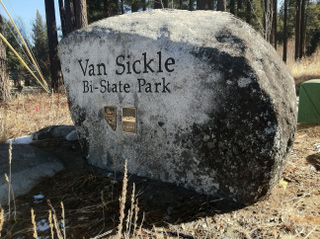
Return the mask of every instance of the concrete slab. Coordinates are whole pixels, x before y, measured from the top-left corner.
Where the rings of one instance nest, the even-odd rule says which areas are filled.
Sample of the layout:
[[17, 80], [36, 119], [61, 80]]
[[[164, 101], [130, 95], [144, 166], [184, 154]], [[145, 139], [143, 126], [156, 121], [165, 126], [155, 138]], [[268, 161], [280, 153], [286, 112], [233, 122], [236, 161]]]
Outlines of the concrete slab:
[[[12, 165], [11, 184], [13, 188], [15, 197], [26, 194], [42, 179], [46, 177], [50, 177], [54, 175], [58, 172], [64, 169], [64, 167], [60, 160], [56, 157], [46, 152], [32, 146], [28, 145], [20, 145], [16, 144], [18, 145], [13, 145], [12, 154]], [[5, 177], [5, 173], [9, 176], [9, 144], [0, 144], [0, 204], [4, 205], [8, 203], [8, 184]]]

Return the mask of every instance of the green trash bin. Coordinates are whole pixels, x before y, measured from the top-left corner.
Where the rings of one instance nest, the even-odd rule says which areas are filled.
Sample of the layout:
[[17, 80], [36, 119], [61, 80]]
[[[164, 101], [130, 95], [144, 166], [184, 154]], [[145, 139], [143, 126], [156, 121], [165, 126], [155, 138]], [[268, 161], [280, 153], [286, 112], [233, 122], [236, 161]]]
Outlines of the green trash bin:
[[310, 80], [305, 82], [300, 85], [299, 101], [298, 114], [298, 123], [315, 123], [320, 124], [320, 79], [313, 79], [315, 80]]

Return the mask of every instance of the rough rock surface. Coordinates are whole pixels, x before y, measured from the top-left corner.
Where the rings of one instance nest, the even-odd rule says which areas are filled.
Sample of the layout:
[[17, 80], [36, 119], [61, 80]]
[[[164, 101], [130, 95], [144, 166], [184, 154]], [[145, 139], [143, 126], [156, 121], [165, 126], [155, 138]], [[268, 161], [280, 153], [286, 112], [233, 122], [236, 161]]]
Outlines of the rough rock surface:
[[157, 10], [119, 16], [103, 20], [71, 34], [62, 40], [59, 46], [63, 74], [71, 113], [83, 151], [91, 164], [105, 168], [122, 170], [124, 160], [128, 159], [128, 169], [131, 173], [177, 184], [204, 194], [219, 194], [247, 204], [255, 202], [267, 195], [281, 174], [293, 141], [296, 128], [295, 93], [294, 82], [287, 69], [273, 48], [267, 43], [251, 27], [227, 13], [204, 11]]

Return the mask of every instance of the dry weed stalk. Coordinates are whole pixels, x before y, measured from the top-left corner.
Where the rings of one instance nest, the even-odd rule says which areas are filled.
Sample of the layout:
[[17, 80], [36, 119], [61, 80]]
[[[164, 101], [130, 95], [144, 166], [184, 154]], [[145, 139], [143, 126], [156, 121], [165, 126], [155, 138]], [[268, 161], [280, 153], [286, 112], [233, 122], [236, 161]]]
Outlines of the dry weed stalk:
[[[54, 224], [58, 238], [60, 239], [64, 239], [64, 237], [62, 235], [61, 230], [59, 224], [59, 223], [55, 210], [50, 201], [51, 200], [47, 200], [47, 202], [53, 213], [52, 215]], [[65, 218], [61, 219], [64, 220], [64, 219]]]
[[0, 207], [1, 211], [0, 209], [0, 238], [1, 236], [1, 232], [3, 228], [4, 222], [4, 209]]
[[14, 219], [16, 222], [16, 205], [15, 201], [14, 192], [11, 182], [12, 174], [12, 141], [10, 141], [9, 148], [9, 177], [6, 173], [5, 176], [6, 180], [8, 184], [8, 206], [9, 212], [8, 217], [10, 220], [11, 212], [11, 194], [12, 196], [12, 197], [14, 205]]
[[128, 184], [127, 175], [127, 160], [125, 160], [124, 168], [124, 172], [122, 190], [122, 194], [119, 198], [119, 210], [120, 214], [119, 219], [119, 223], [118, 227], [117, 238], [121, 238], [123, 226], [123, 222], [125, 215], [124, 210], [125, 212], [125, 207], [127, 191], [127, 182]]
[[53, 211], [49, 210], [49, 214], [48, 218], [49, 224], [51, 235], [51, 239], [54, 239], [54, 228], [53, 219], [52, 212]]
[[6, 141], [7, 131], [6, 133], [7, 129], [6, 131], [7, 123], [7, 107], [5, 103], [3, 106], [3, 109], [0, 108], [0, 143], [4, 143]]
[[[135, 195], [136, 189], [134, 182], [133, 185], [131, 197], [131, 206], [127, 214], [125, 231], [122, 235], [123, 227], [123, 221], [125, 218], [125, 208], [127, 189], [127, 185], [128, 181], [127, 176], [127, 161], [125, 161], [125, 166], [123, 182], [122, 189], [122, 194], [119, 198], [120, 210], [119, 223], [117, 229], [117, 233], [116, 238], [120, 238], [124, 235], [124, 238], [130, 238], [130, 236], [139, 235], [136, 231], [137, 227], [138, 215], [139, 212], [138, 201], [136, 198], [136, 193]], [[97, 236], [91, 239], [96, 239], [101, 238], [111, 233], [112, 231], [113, 230], [106, 232]], [[106, 208], [105, 202], [103, 198], [103, 192], [101, 192], [101, 197], [102, 203]], [[140, 226], [140, 230], [141, 230], [144, 219], [144, 215]]]
[[10, 181], [8, 176], [5, 172], [5, 178], [8, 184], [8, 208], [9, 212], [8, 216], [10, 220], [10, 216], [11, 212], [10, 214], [11, 210], [11, 205], [10, 201], [11, 203], [10, 196], [11, 195], [10, 192], [11, 192], [10, 187]]
[[64, 239], [66, 239], [66, 231], [65, 218], [65, 214], [64, 205], [62, 201], [61, 204], [61, 214], [62, 218], [61, 221], [63, 229], [63, 233]]
[[134, 213], [133, 210], [134, 210], [135, 196], [135, 185], [133, 182], [133, 185], [131, 197], [131, 206], [129, 210], [128, 211], [127, 219], [126, 230], [126, 235], [129, 237], [131, 233], [132, 222], [132, 218]]
[[38, 238], [37, 229], [35, 217], [36, 215], [34, 214], [34, 210], [35, 209], [31, 208], [31, 219], [33, 226], [33, 237], [36, 239]]
[[143, 215], [141, 223], [139, 229], [139, 234], [141, 237], [142, 231], [142, 227], [145, 220], [145, 212], [143, 212]]
[[134, 224], [133, 233], [137, 232], [136, 231], [138, 218], [139, 209], [138, 204], [138, 199], [137, 199], [135, 204], [134, 207]]
[[50, 119], [48, 119], [52, 122], [53, 113], [54, 109], [54, 96], [53, 98], [54, 94], [53, 95], [54, 92], [52, 88], [51, 95], [51, 104]]
[[[11, 180], [10, 182], [9, 178], [7, 174], [5, 174], [5, 177], [8, 184], [8, 194], [11, 195], [10, 193], [11, 191], [14, 205], [14, 219], [16, 222], [16, 206], [14, 194], [13, 188], [11, 184]], [[11, 201], [9, 197], [8, 204], [8, 208], [9, 210], [8, 217], [10, 220], [11, 212]]]
[[11, 198], [10, 199], [11, 193], [10, 185], [11, 181], [11, 173], [12, 169], [11, 171], [12, 155], [12, 141], [10, 141], [9, 150], [9, 175], [9, 179], [6, 174], [5, 177], [6, 175], [6, 179], [8, 183], [8, 200], [9, 216], [10, 219], [10, 210], [11, 210], [10, 206]]

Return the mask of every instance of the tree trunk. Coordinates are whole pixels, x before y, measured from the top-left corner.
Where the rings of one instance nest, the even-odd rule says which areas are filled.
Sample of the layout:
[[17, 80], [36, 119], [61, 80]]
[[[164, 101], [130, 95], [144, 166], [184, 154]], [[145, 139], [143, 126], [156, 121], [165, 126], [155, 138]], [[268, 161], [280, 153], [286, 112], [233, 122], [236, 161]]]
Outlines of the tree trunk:
[[189, 0], [188, 9], [189, 11], [193, 11], [194, 9], [193, 4], [193, 0]]
[[155, 0], [154, 3], [154, 9], [162, 9], [162, 4], [161, 0]]
[[74, 4], [75, 20], [75, 29], [79, 29], [88, 26], [87, 13], [86, 0], [74, 0]]
[[300, 44], [300, 0], [297, 0], [296, 3], [296, 13], [295, 34], [295, 59], [296, 61], [299, 57], [299, 53], [300, 49], [299, 50]]
[[163, 0], [163, 2], [164, 8], [168, 8], [168, 0]]
[[230, 13], [234, 15], [235, 15], [235, 0], [230, 0]]
[[217, 9], [219, 11], [226, 11], [226, 0], [218, 0]]
[[249, 0], [245, 0], [247, 1], [246, 4], [246, 21], [249, 25], [251, 21], [251, 8], [250, 1]]
[[[2, 40], [0, 38], [0, 102], [2, 102], [6, 103], [7, 99], [8, 101], [10, 96], [9, 82], [9, 78], [7, 73], [6, 56], [6, 47]], [[0, 33], [3, 34], [3, 20], [1, 14], [0, 17]]]
[[121, 14], [124, 14], [125, 13], [124, 6], [124, 0], [122, 0], [120, 1], [121, 9]]
[[271, 36], [270, 41], [271, 45], [273, 45], [276, 50], [277, 46], [276, 38], [277, 24], [277, 0], [271, 0], [271, 4], [272, 4], [271, 6], [273, 10], [272, 11], [272, 21]]
[[147, 5], [146, 0], [141, 0], [142, 6], [142, 11], [146, 11], [146, 9]]
[[284, 0], [284, 24], [283, 22], [284, 26], [283, 35], [284, 35], [283, 42], [283, 57], [282, 57], [284, 62], [288, 61], [287, 60], [287, 14], [288, 0]]
[[[8, 102], [10, 96], [9, 79], [7, 72], [6, 57], [6, 49], [4, 44], [2, 40], [0, 38], [0, 105], [3, 107], [0, 107], [0, 143], [4, 143], [6, 141], [6, 137], [7, 125], [6, 126], [7, 118], [7, 100]], [[0, 33], [3, 34], [3, 24], [2, 17], [0, 14]]]
[[197, 0], [197, 10], [205, 10], [206, 1], [204, 0]]
[[138, 2], [134, 1], [133, 1], [131, 5], [131, 10], [132, 12], [136, 12], [140, 9], [139, 8]]
[[[104, 11], [107, 14], [105, 14], [107, 18], [112, 16], [119, 15], [118, 9], [119, 5], [119, 4], [117, 0], [105, 0], [103, 1]], [[145, 0], [142, 0], [142, 2], [145, 6]], [[145, 7], [144, 5], [144, 9], [145, 11]]]
[[73, 0], [65, 0], [65, 20], [66, 30], [66, 34], [68, 34], [75, 30], [74, 28], [75, 24], [75, 13], [74, 9]]
[[107, 19], [109, 17], [111, 17], [110, 4], [110, 0], [104, 0], [103, 4], [104, 8], [104, 11], [106, 14]]
[[47, 25], [48, 38], [49, 52], [50, 60], [51, 82], [51, 86], [54, 91], [54, 92], [58, 92], [59, 88], [59, 82], [62, 82], [62, 78], [60, 62], [58, 55], [58, 51], [57, 49], [58, 43], [57, 36], [57, 32], [55, 16], [54, 0], [45, 0], [46, 19]]
[[205, 0], [205, 10], [213, 10], [213, 0]]
[[274, 13], [273, 15], [274, 8], [273, 1], [271, 0], [264, 0], [263, 16], [264, 26], [264, 36], [265, 40], [271, 43], [273, 42], [272, 38], [273, 24], [273, 19]]
[[305, 53], [304, 48], [305, 50], [305, 31], [306, 27], [305, 18], [305, 4], [306, 4], [305, 0], [302, 0], [300, 8], [301, 8], [300, 13], [300, 36], [299, 45], [300, 43], [299, 50], [299, 56], [300, 60], [304, 55]]
[[63, 0], [59, 0], [59, 7], [60, 19], [61, 25], [62, 35], [65, 36], [66, 34], [66, 28], [65, 15], [65, 11], [64, 7]]
[[242, 8], [242, 0], [238, 0], [237, 3], [237, 11], [241, 10]]
[[157, 9], [168, 8], [168, 0], [155, 0], [154, 3], [154, 9]]

